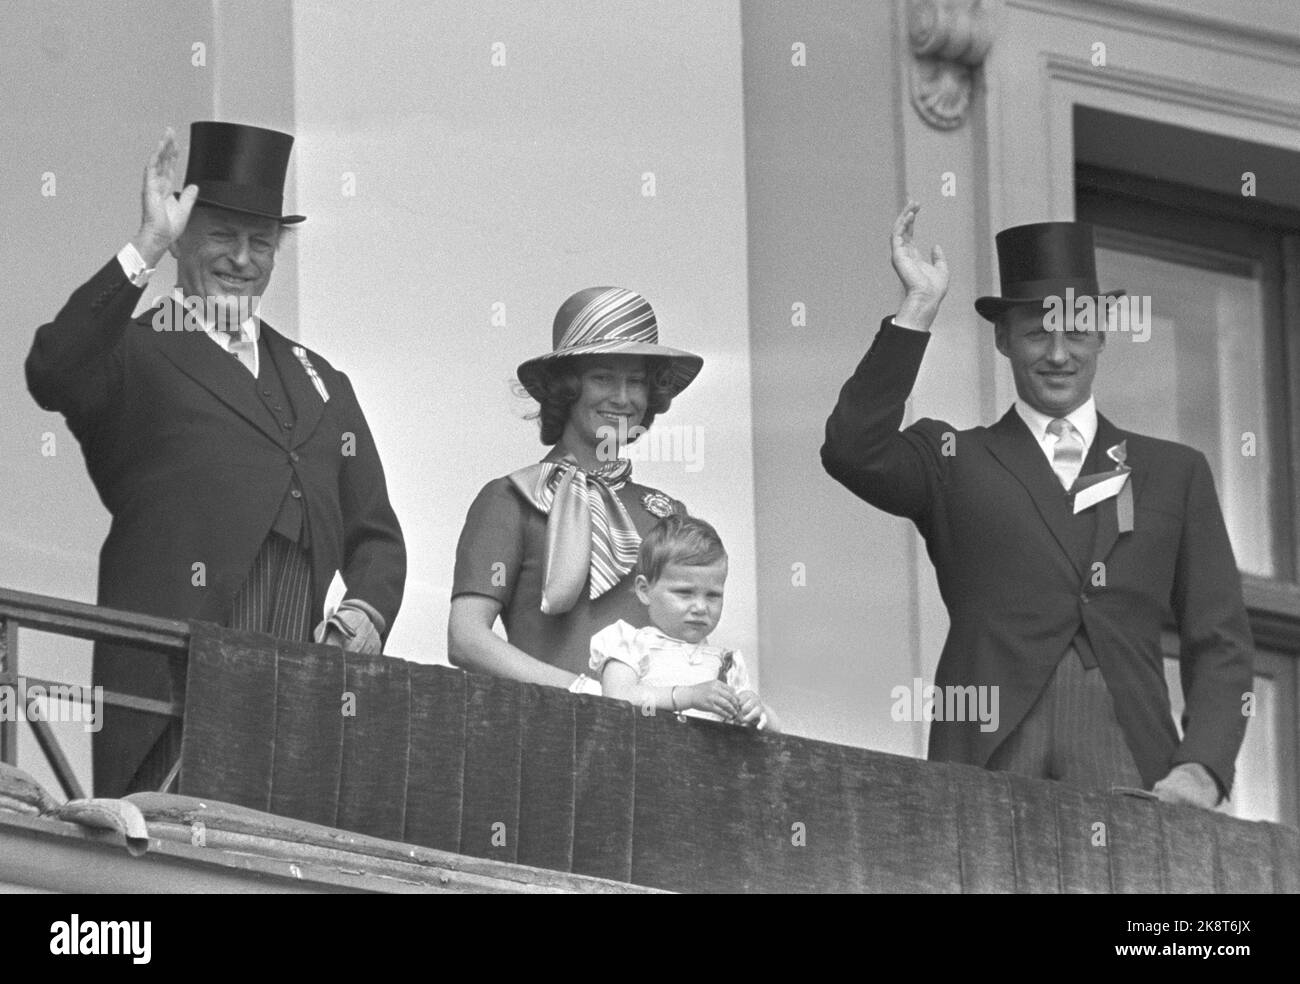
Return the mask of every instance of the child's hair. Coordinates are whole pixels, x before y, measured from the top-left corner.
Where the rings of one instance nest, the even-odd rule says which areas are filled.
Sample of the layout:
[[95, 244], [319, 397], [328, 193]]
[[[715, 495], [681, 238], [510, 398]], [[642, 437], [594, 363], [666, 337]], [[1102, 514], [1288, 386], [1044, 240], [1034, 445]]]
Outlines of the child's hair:
[[660, 520], [641, 541], [636, 572], [652, 584], [656, 582], [668, 564], [691, 566], [708, 566], [726, 558], [727, 554], [719, 536], [713, 526], [704, 520], [682, 514], [672, 514]]

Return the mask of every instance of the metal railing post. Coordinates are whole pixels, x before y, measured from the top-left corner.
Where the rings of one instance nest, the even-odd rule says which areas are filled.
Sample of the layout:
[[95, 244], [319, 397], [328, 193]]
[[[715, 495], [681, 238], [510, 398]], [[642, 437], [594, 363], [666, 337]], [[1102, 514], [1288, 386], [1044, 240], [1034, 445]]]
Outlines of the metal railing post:
[[0, 715], [0, 762], [13, 766], [17, 766], [17, 727], [19, 715], [17, 704], [19, 698], [18, 687], [18, 624], [11, 619], [0, 617], [0, 709], [7, 712]]
[[[25, 719], [31, 727], [39, 747], [68, 799], [81, 799], [86, 795], [49, 722], [55, 715], [55, 700], [86, 700], [76, 693], [59, 697], [57, 689], [70, 686], [53, 681], [20, 678], [18, 660], [18, 628], [23, 627], [67, 637], [110, 642], [167, 655], [171, 659], [185, 660], [188, 653], [189, 623], [155, 617], [7, 589], [0, 586], [0, 713], [0, 763], [17, 766], [18, 722]], [[183, 701], [161, 701], [108, 691], [101, 692], [104, 703], [168, 717], [183, 717]], [[40, 715], [28, 714], [27, 691], [39, 685], [49, 691], [47, 710]]]

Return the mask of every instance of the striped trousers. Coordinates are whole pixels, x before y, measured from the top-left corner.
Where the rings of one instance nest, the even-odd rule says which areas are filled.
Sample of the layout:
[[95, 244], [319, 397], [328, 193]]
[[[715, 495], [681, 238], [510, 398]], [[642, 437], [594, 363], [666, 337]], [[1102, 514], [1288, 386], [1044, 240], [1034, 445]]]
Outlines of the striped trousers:
[[1064, 782], [1096, 792], [1109, 793], [1113, 786], [1146, 788], [1117, 718], [1112, 697], [1099, 667], [1086, 668], [1073, 644], [1066, 651], [1037, 701], [1011, 734], [997, 747], [986, 768]]
[[278, 638], [294, 641], [307, 641], [312, 627], [311, 570], [307, 554], [299, 545], [272, 532], [264, 542], [241, 589], [234, 598], [230, 615], [226, 623], [227, 627], [248, 631], [268, 633]]
[[[267, 536], [253, 562], [241, 588], [233, 600], [230, 612], [224, 623], [229, 628], [270, 634], [278, 638], [294, 641], [308, 641], [312, 625], [313, 609], [310, 562], [307, 554], [298, 544], [272, 532]], [[128, 788], [128, 792], [159, 790], [173, 785], [178, 775], [182, 730], [181, 722], [173, 721], [143, 760]]]

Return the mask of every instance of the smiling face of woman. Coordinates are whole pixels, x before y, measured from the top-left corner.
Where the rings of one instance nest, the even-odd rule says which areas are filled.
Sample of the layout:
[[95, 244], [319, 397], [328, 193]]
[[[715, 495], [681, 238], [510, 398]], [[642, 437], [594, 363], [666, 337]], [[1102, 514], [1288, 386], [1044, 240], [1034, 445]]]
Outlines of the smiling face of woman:
[[644, 359], [636, 356], [603, 356], [583, 359], [578, 373], [579, 393], [571, 408], [561, 443], [569, 450], [585, 449], [593, 454], [599, 446], [621, 445], [634, 428], [640, 426], [645, 416], [649, 395], [649, 383]]

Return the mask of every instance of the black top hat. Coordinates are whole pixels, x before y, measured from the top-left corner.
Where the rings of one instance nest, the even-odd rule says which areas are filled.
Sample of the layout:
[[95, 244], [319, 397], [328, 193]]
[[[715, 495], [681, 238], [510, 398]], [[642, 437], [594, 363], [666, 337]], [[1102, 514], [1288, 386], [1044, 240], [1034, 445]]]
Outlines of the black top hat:
[[1090, 224], [1079, 222], [1044, 222], [1016, 226], [999, 232], [996, 237], [1002, 297], [986, 296], [976, 299], [975, 308], [980, 315], [992, 321], [1009, 307], [1025, 304], [1040, 304], [1047, 297], [1063, 297], [1071, 288], [1075, 296], [1117, 297], [1124, 294], [1123, 289], [1101, 293], [1097, 280], [1093, 228]]
[[209, 121], [195, 121], [191, 126], [188, 166], [185, 183], [198, 185], [198, 203], [277, 220], [285, 225], [304, 221], [305, 215], [282, 215], [284, 185], [290, 153], [294, 139], [290, 134], [243, 124]]

